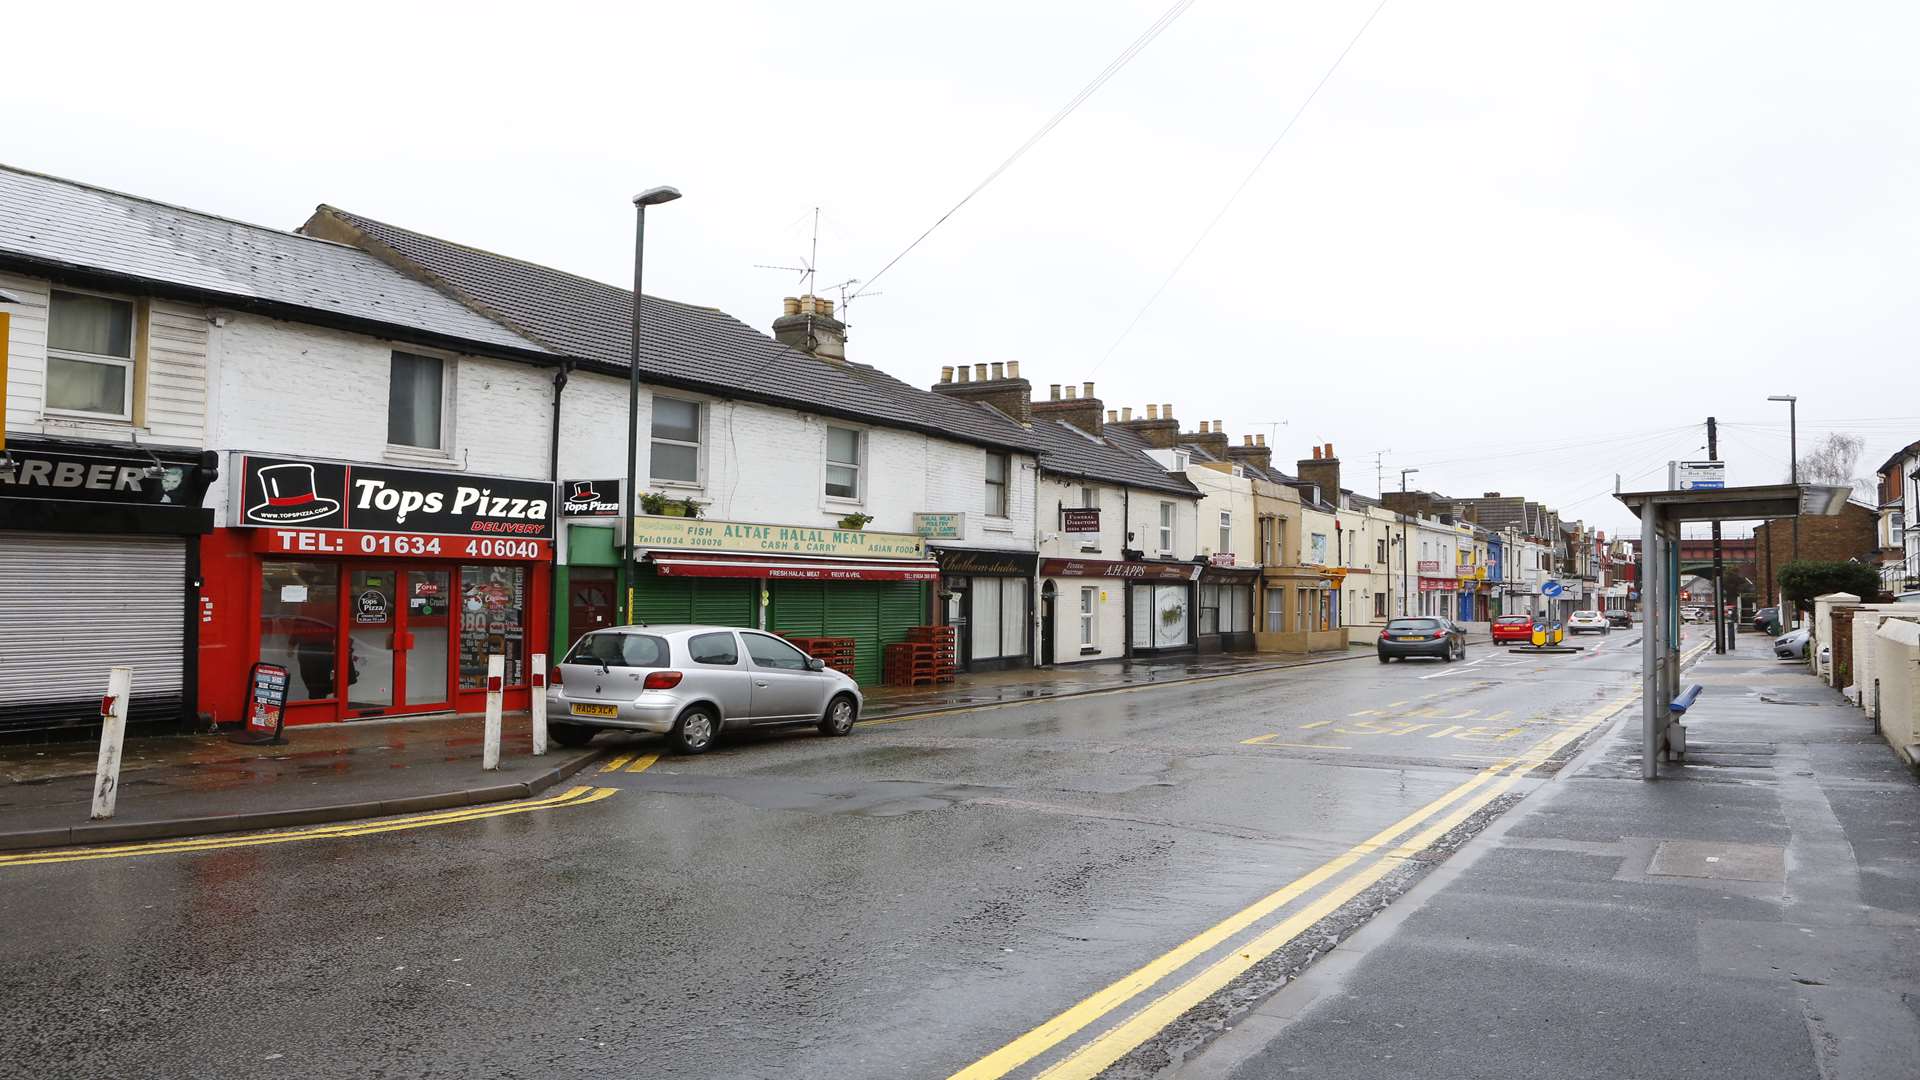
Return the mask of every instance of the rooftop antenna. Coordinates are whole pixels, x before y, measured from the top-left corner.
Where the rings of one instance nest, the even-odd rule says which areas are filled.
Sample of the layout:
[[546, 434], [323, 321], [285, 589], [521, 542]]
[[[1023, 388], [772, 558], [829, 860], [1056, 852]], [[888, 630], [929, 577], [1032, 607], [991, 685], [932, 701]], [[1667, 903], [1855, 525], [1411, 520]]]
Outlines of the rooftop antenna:
[[762, 264], [752, 264], [755, 268], [780, 270], [798, 273], [803, 295], [812, 293], [814, 283], [817, 279], [817, 257], [820, 209], [816, 206], [813, 210], [813, 227], [809, 255], [801, 260], [802, 266], [793, 266]]
[[1282, 426], [1287, 426], [1289, 422], [1285, 419], [1276, 421], [1257, 421], [1252, 423], [1254, 427], [1265, 426], [1269, 428], [1269, 443], [1277, 448], [1277, 427]]

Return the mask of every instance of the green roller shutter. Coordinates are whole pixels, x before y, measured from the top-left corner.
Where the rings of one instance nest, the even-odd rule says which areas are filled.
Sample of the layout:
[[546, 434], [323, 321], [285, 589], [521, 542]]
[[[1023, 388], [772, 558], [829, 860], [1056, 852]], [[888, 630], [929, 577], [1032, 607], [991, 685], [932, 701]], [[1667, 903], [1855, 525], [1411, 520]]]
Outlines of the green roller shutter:
[[665, 624], [693, 622], [693, 579], [662, 577], [644, 568], [636, 578], [634, 588], [634, 620], [647, 624]]
[[774, 633], [799, 636], [818, 636], [824, 634], [823, 621], [825, 586], [819, 583], [774, 581], [770, 583], [769, 627]]
[[773, 582], [768, 626], [776, 633], [798, 636], [837, 636], [855, 640], [855, 676], [862, 685], [876, 685], [882, 676], [883, 645], [905, 640], [908, 629], [925, 621], [925, 587], [917, 583], [846, 583], [829, 585], [809, 582]]
[[835, 586], [827, 591], [823, 632], [829, 636], [849, 637], [855, 641], [855, 678], [863, 685], [879, 683], [882, 672], [881, 641], [878, 606], [878, 586], [865, 583]]
[[692, 621], [697, 623], [741, 627], [754, 627], [758, 625], [755, 608], [757, 582], [744, 579], [713, 579], [694, 579], [695, 586], [692, 599]]

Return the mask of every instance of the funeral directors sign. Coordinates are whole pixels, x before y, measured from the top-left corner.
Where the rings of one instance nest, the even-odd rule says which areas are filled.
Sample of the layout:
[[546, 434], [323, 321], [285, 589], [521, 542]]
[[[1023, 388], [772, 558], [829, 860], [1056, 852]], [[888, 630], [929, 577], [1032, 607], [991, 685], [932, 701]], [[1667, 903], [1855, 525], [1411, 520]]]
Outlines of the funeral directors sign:
[[926, 556], [925, 539], [914, 535], [803, 526], [776, 525], [660, 516], [636, 516], [632, 523], [633, 545], [639, 549], [823, 556], [847, 558], [920, 559]]
[[245, 455], [237, 471], [236, 523], [264, 530], [258, 544], [265, 551], [298, 553], [408, 555], [455, 558], [543, 559], [550, 556], [554, 530], [554, 488], [551, 482], [434, 471]]

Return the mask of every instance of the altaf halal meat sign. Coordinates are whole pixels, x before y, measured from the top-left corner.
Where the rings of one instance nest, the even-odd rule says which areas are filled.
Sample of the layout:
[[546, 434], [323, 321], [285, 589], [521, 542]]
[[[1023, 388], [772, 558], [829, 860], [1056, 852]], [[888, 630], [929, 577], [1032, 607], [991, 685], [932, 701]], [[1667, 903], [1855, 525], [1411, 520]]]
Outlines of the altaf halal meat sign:
[[[274, 531], [266, 545], [272, 550], [351, 554], [409, 554], [457, 557], [544, 557], [553, 538], [553, 485], [548, 482], [291, 459], [245, 456], [239, 476], [242, 524]], [[321, 532], [334, 529], [393, 537], [369, 548], [364, 541], [345, 546]], [[486, 538], [495, 542], [476, 547], [474, 542], [446, 546], [433, 537]]]

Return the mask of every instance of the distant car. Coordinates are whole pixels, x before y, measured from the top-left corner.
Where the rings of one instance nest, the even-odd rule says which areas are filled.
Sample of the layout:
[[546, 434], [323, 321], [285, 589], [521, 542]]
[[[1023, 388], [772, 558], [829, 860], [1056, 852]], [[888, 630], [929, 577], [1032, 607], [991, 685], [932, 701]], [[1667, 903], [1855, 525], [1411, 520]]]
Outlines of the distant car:
[[1531, 643], [1533, 619], [1527, 615], [1503, 615], [1493, 619], [1490, 627], [1492, 641], [1497, 644], [1503, 642]]
[[864, 701], [856, 681], [775, 636], [753, 630], [701, 625], [633, 625], [600, 629], [582, 636], [554, 670], [547, 693], [551, 736], [562, 746], [583, 746], [601, 729], [665, 733], [675, 751], [688, 754], [704, 753], [727, 730], [747, 727], [813, 724], [825, 735], [849, 735]]
[[1633, 624], [1632, 612], [1621, 609], [1606, 611], [1605, 616], [1610, 626], [1617, 628], [1631, 628]]
[[1775, 639], [1774, 644], [1774, 651], [1777, 658], [1805, 660], [1807, 651], [1811, 633], [1806, 628], [1790, 632]]
[[1610, 632], [1611, 626], [1603, 614], [1595, 610], [1576, 610], [1570, 614], [1566, 623], [1566, 630], [1569, 635], [1588, 632], [1598, 632], [1604, 635]]
[[1764, 607], [1757, 610], [1752, 617], [1752, 623], [1756, 631], [1766, 633], [1770, 626], [1779, 619], [1779, 609], [1775, 607]]
[[1447, 617], [1424, 617], [1405, 617], [1392, 619], [1383, 630], [1377, 642], [1377, 651], [1380, 662], [1384, 664], [1391, 659], [1424, 656], [1449, 662], [1465, 657], [1465, 632]]

